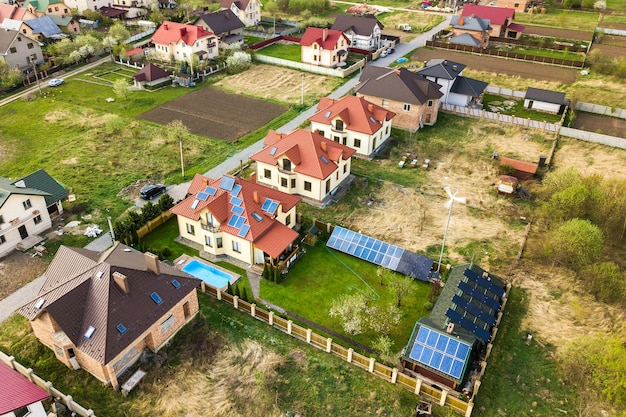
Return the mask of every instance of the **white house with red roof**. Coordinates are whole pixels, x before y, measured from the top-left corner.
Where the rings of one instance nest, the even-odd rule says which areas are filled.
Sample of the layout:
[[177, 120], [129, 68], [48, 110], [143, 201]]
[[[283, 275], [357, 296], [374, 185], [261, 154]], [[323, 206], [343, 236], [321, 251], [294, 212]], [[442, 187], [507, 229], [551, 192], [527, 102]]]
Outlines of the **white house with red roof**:
[[7, 417], [25, 416], [32, 417], [46, 417], [47, 414], [41, 401], [50, 397], [50, 394], [4, 363], [0, 361], [0, 417]]
[[321, 99], [317, 107], [318, 112], [307, 119], [311, 122], [311, 130], [338, 143], [348, 146], [356, 151], [356, 155], [367, 158], [372, 157], [376, 150], [390, 138], [392, 121], [396, 114], [391, 111], [367, 101], [362, 97], [346, 96], [338, 100], [326, 97]]
[[257, 25], [261, 19], [261, 11], [262, 3], [258, 0], [220, 0], [220, 7], [224, 9], [230, 9], [247, 27]]
[[301, 198], [241, 178], [225, 175], [218, 179], [213, 179], [196, 174], [190, 185], [187, 198], [172, 208], [171, 212], [177, 215], [180, 236], [196, 245], [200, 246], [204, 252], [214, 255], [226, 255], [249, 264], [262, 264], [269, 259], [277, 259], [291, 252], [299, 234], [293, 229], [296, 225], [296, 206]]
[[193, 55], [197, 55], [199, 59], [210, 59], [218, 56], [218, 39], [216, 35], [200, 26], [196, 26], [189, 24], [183, 24], [169, 21], [165, 21], [157, 30], [154, 34], [152, 40], [155, 46], [154, 53], [157, 58], [166, 61], [181, 61], [190, 62]]
[[341, 30], [333, 30], [324, 28], [308, 27], [300, 41], [301, 51], [301, 62], [326, 67], [335, 67], [346, 60], [350, 43], [349, 39]]
[[355, 150], [347, 146], [331, 140], [317, 133], [299, 129], [287, 134], [283, 134], [270, 130], [264, 141], [265, 148], [250, 157], [257, 163], [257, 182], [290, 194], [295, 194], [314, 204], [326, 204], [330, 199], [334, 191], [346, 181], [350, 175], [351, 158]]

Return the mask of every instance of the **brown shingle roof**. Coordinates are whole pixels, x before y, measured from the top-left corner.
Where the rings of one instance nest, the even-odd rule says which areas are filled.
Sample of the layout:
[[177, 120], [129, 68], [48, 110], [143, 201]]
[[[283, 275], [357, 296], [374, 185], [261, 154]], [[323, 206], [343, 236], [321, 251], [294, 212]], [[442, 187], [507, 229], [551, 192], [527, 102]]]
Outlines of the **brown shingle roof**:
[[401, 102], [421, 105], [432, 99], [438, 99], [444, 95], [439, 90], [440, 86], [437, 84], [416, 73], [403, 68], [397, 69], [393, 69], [368, 65], [364, 70], [360, 77], [359, 83], [355, 89], [357, 93], [379, 97]]
[[331, 28], [333, 30], [338, 30], [344, 32], [351, 30], [358, 35], [367, 36], [371, 36], [377, 24], [381, 30], [385, 27], [378, 19], [372, 16], [355, 16], [342, 14], [337, 16]]

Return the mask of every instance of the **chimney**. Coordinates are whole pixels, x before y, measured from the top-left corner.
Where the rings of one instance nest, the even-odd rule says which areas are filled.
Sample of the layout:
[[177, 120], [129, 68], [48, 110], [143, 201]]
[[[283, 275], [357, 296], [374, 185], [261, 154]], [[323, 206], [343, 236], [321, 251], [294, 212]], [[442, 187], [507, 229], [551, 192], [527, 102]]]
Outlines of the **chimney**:
[[320, 144], [320, 146], [323, 152], [327, 152], [327, 143], [326, 141], [322, 141]]
[[118, 272], [114, 272], [113, 275], [114, 281], [125, 294], [129, 294], [129, 288], [128, 281], [126, 276]]
[[463, 26], [464, 24], [464, 19], [462, 15], [458, 20], [458, 25]]
[[276, 132], [276, 140], [278, 141], [282, 139], [282, 134], [277, 131]]
[[454, 324], [453, 322], [449, 322], [446, 329], [446, 333], [451, 334], [453, 334], [452, 333], [454, 329]]
[[224, 15], [226, 20], [229, 20], [230, 17], [228, 12], [227, 11]]
[[164, 24], [163, 25], [164, 29], [166, 30], [170, 29], [168, 27], [168, 24], [166, 23]]
[[373, 111], [373, 104], [371, 103], [370, 102], [367, 106], [367, 108], [368, 112], [372, 113]]
[[149, 270], [153, 272], [157, 275], [160, 275], [160, 266], [158, 256], [149, 252], [145, 252], [145, 258], [148, 271]]
[[457, 71], [458, 67], [457, 65], [453, 65], [452, 68], [453, 71]]
[[253, 195], [253, 199], [255, 203], [259, 204], [260, 200], [260, 198], [257, 190], [254, 190]]
[[187, 29], [186, 27], [182, 27], [181, 26], [180, 31], [181, 36], [184, 36], [186, 33]]
[[257, 182], [256, 171], [252, 172], [249, 176], [249, 181], [254, 182], [252, 183], [256, 183]]
[[396, 69], [395, 72], [397, 75], [400, 75], [400, 69]]
[[326, 28], [323, 29], [322, 37], [322, 41], [325, 42], [328, 36], [328, 29]]

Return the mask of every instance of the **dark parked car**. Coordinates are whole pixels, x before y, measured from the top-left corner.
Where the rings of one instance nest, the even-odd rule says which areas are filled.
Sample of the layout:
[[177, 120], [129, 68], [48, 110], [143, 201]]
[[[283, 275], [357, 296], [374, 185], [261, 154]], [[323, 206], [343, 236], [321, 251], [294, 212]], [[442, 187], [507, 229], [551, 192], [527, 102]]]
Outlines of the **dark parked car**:
[[146, 186], [141, 189], [140, 194], [141, 198], [146, 200], [150, 200], [166, 192], [166, 187], [162, 184], [152, 184]]

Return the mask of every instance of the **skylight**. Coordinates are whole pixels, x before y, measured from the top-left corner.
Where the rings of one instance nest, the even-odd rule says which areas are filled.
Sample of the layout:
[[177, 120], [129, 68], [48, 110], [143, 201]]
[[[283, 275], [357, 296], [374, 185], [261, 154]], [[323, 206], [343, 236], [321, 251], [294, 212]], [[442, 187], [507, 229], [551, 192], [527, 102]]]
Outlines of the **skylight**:
[[94, 326], [89, 326], [87, 330], [84, 335], [84, 338], [88, 340], [92, 337], [95, 331], [96, 330]]
[[104, 271], [98, 271], [96, 274], [95, 278], [97, 279], [101, 279], [104, 273], [102, 272]]
[[370, 119], [371, 123], [375, 124], [377, 123], [373, 116], [369, 116], [369, 121]]
[[327, 118], [329, 118], [331, 114], [331, 111], [328, 111], [326, 112], [324, 117]]
[[327, 165], [329, 162], [329, 161], [324, 155], [320, 155], [320, 159], [323, 163]]
[[196, 209], [200, 201], [201, 200], [195, 199], [191, 205], [191, 209]]
[[116, 327], [118, 331], [122, 334], [126, 333], [127, 329], [122, 323], [119, 323]]
[[180, 282], [175, 279], [174, 278], [171, 282], [172, 285], [177, 289], [179, 289], [181, 286]]
[[262, 222], [263, 220], [262, 216], [258, 213], [256, 212], [252, 212], [252, 217], [258, 222]]
[[34, 306], [35, 310], [40, 310], [43, 306], [45, 302], [45, 300], [44, 298], [40, 298]]
[[274, 156], [277, 151], [277, 147], [275, 146], [273, 147], [272, 147], [269, 154], [271, 155], [269, 156]]
[[163, 301], [163, 300], [156, 292], [152, 292], [150, 295], [151, 299], [158, 305], [162, 303]]

